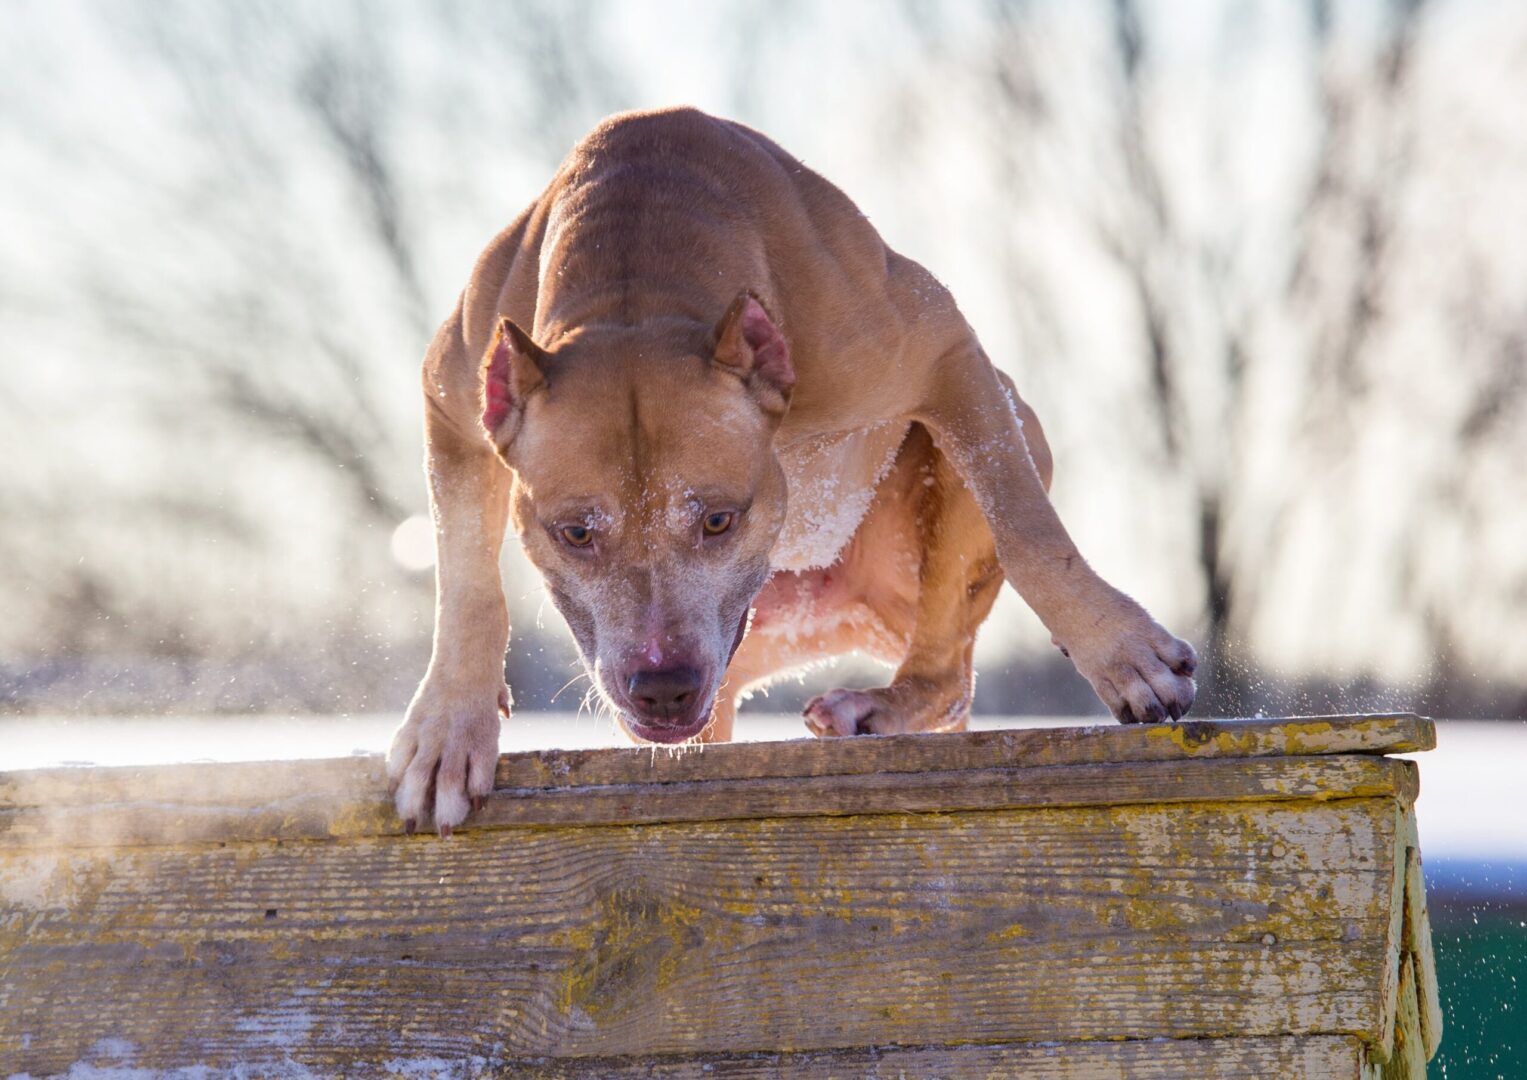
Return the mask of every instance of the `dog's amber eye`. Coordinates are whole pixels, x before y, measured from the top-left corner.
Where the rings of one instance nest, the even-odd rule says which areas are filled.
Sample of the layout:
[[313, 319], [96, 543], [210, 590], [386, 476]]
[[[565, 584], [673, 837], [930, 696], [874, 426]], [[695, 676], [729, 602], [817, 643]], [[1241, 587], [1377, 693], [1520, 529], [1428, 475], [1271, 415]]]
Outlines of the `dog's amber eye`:
[[707, 516], [702, 523], [703, 532], [710, 537], [725, 533], [733, 523], [735, 515], [731, 512], [715, 512]]
[[570, 545], [576, 547], [585, 547], [589, 545], [594, 537], [591, 529], [585, 526], [578, 525], [564, 526], [560, 531], [562, 538]]

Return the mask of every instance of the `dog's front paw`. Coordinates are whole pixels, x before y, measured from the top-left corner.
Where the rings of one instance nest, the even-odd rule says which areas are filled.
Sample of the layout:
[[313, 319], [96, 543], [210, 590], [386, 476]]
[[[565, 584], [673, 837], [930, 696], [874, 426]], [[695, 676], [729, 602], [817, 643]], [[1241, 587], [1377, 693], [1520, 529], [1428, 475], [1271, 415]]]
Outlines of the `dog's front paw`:
[[1191, 645], [1173, 636], [1131, 601], [1122, 619], [1112, 623], [1115, 632], [1084, 641], [1058, 642], [1110, 711], [1121, 723], [1153, 723], [1179, 719], [1188, 712], [1195, 698], [1196, 686], [1192, 676], [1196, 668], [1196, 655]]
[[431, 818], [441, 836], [449, 836], [453, 827], [462, 823], [470, 810], [479, 808], [492, 789], [497, 762], [501, 714], [508, 716], [510, 695], [502, 680], [475, 691], [447, 684], [431, 674], [418, 689], [403, 723], [395, 733], [387, 759], [387, 772], [398, 812], [410, 833], [422, 822]]

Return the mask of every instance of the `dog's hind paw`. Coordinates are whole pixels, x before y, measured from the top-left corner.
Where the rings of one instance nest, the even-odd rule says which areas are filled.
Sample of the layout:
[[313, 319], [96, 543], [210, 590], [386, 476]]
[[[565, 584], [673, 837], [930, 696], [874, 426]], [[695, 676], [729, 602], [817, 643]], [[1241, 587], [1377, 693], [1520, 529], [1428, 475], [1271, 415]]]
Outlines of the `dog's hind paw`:
[[807, 727], [819, 737], [901, 733], [940, 730], [948, 726], [950, 717], [958, 713], [958, 708], [939, 707], [942, 698], [931, 698], [923, 689], [894, 684], [889, 687], [862, 690], [836, 689], [818, 696], [808, 703], [803, 713]]
[[864, 690], [835, 689], [818, 696], [808, 703], [804, 711], [806, 726], [818, 737], [829, 737], [875, 734], [884, 735], [955, 730], [963, 728], [968, 717], [970, 702], [968, 680], [914, 680], [895, 681], [891, 686]]
[[394, 736], [387, 759], [387, 774], [398, 812], [410, 834], [429, 819], [442, 837], [449, 837], [453, 828], [463, 822], [471, 811], [480, 809], [492, 789], [498, 757], [500, 714], [507, 715], [510, 701], [507, 687], [501, 685], [497, 694], [469, 695], [445, 693], [427, 679], [415, 696], [405, 720]]
[[816, 697], [807, 704], [803, 714], [807, 727], [818, 737], [834, 737], [873, 733], [872, 722], [880, 702], [870, 691], [835, 689]]

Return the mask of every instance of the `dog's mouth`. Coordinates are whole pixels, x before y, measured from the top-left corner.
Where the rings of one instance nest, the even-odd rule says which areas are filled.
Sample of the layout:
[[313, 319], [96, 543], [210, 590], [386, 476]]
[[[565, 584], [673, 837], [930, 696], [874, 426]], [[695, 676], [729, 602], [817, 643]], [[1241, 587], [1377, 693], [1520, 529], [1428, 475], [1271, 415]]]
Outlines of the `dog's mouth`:
[[645, 742], [671, 745], [685, 742], [702, 733], [711, 720], [711, 709], [706, 709], [696, 720], [682, 726], [650, 725], [639, 720], [627, 712], [622, 717], [623, 722], [632, 735]]
[[[644, 742], [671, 745], [686, 742], [701, 734], [711, 722], [717, 691], [714, 687], [705, 700], [704, 707], [695, 712], [689, 719], [675, 721], [671, 720], [643, 719], [641, 712], [633, 708], [630, 699], [621, 692], [607, 693], [607, 698], [615, 707], [621, 725], [635, 738]], [[749, 626], [751, 611], [745, 609], [739, 619], [723, 667], [728, 666], [745, 637]]]
[[699, 735], [708, 725], [713, 715], [715, 691], [713, 686], [703, 699], [693, 700], [680, 710], [657, 715], [635, 708], [627, 694], [617, 691], [606, 695], [615, 712], [618, 722], [632, 736], [640, 741], [659, 744], [676, 744], [685, 742]]

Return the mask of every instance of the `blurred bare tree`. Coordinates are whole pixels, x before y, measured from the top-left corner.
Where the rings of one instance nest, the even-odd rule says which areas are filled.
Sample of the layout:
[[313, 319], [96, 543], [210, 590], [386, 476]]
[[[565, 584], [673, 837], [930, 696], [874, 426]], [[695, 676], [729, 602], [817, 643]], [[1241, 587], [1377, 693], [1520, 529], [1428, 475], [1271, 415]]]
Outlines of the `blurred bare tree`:
[[[531, 159], [555, 161], [577, 132], [581, 119], [619, 99], [618, 80], [590, 44], [578, 12], [548, 3], [433, 5], [429, 10], [355, 3], [326, 5], [319, 16], [269, 1], [232, 6], [168, 3], [136, 6], [120, 14], [123, 32], [145, 48], [145, 63], [173, 77], [184, 108], [183, 135], [214, 154], [207, 174], [185, 177], [185, 187], [144, 193], [160, 203], [198, 202], [193, 228], [219, 246], [208, 257], [237, 270], [215, 289], [184, 289], [186, 309], [164, 319], [161, 281], [143, 282], [81, 269], [82, 296], [105, 315], [109, 333], [126, 336], [160, 373], [165, 358], [183, 365], [164, 409], [165, 422], [195, 422], [183, 399], [185, 383], [200, 381], [214, 422], [236, 415], [254, 435], [288, 443], [344, 481], [361, 512], [392, 526], [418, 505], [415, 478], [394, 466], [417, 455], [417, 425], [400, 426], [377, 399], [376, 357], [413, 369], [443, 310], [425, 288], [420, 236], [433, 225], [422, 212], [422, 189], [440, 181], [436, 169], [475, 169], [474, 152], [490, 139], [513, 145]], [[314, 258], [315, 222], [293, 214], [281, 192], [313, 171], [337, 185], [332, 204], [352, 217], [339, 263]], [[455, 87], [436, 83], [427, 101], [404, 93], [402, 73], [411, 37], [426, 31], [439, 64], [429, 75], [457, 79]], [[424, 165], [408, 157], [405, 129], [439, 124], [463, 136], [455, 158]], [[339, 272], [366, 282], [361, 295], [338, 286]], [[483, 192], [483, 202], [508, 204], [507, 192]], [[506, 98], [517, 98], [530, 108], [503, 109]], [[469, 78], [485, 72], [489, 86]]]
[[[1314, 0], [1304, 9], [1244, 5], [1216, 13], [1209, 84], [1224, 97], [1184, 116], [1172, 110], [1167, 92], [1174, 65], [1189, 65], [1180, 24], [1131, 0], [1097, 2], [1094, 37], [1072, 48], [1090, 52], [1087, 84], [1061, 58], [1073, 18], [1025, 0], [993, 0], [982, 51], [943, 58], [970, 73], [954, 80], [940, 63], [935, 78], [967, 95], [963, 109], [985, 122], [987, 167], [1005, 206], [1041, 208], [994, 232], [1007, 241], [992, 259], [1008, 287], [1023, 379], [1040, 382], [1077, 338], [1024, 229], [1043, 214], [1067, 213], [1080, 222], [1074, 240], [1099, 252], [1122, 296], [1130, 343], [1101, 391], [1083, 390], [1098, 415], [1117, 411], [1139, 500], [1187, 522], [1202, 623], [1201, 709], [1232, 715], [1263, 707], [1341, 707], [1339, 667], [1300, 657], [1316, 696], [1299, 695], [1299, 676], [1270, 685], [1258, 645], [1270, 610], [1293, 576], [1319, 579], [1318, 589], [1341, 589], [1347, 560], [1389, 562], [1367, 615], [1376, 624], [1401, 620], [1425, 642], [1406, 656], [1430, 661], [1399, 697], [1418, 708], [1480, 708], [1520, 651], [1500, 646], [1527, 633], [1527, 560], [1514, 555], [1464, 585], [1467, 557], [1438, 567], [1437, 534], [1448, 534], [1457, 555], [1494, 546], [1501, 522], [1520, 519], [1523, 479], [1502, 488], [1462, 482], [1486, 455], [1500, 462], [1527, 460], [1519, 421], [1527, 394], [1523, 349], [1527, 280], [1487, 249], [1470, 253], [1459, 280], [1414, 281], [1431, 257], [1417, 234], [1434, 226], [1416, 175], [1440, 149], [1417, 133], [1433, 84], [1417, 85], [1418, 52], [1442, 33], [1421, 0], [1336, 5]], [[1251, 155], [1254, 168], [1275, 171], [1292, 197], [1270, 207], [1242, 159], [1265, 137], [1282, 152], [1288, 141], [1248, 120], [1236, 74], [1290, 16], [1296, 21], [1283, 63], [1310, 98], [1289, 103], [1309, 135], [1292, 163]], [[1429, 372], [1443, 371], [1460, 400], [1441, 428], [1416, 437], [1430, 455], [1424, 484], [1371, 460], [1373, 434], [1393, 423], [1420, 423], [1428, 410], [1413, 394]], [[931, 127], [911, 121], [928, 89], [919, 82], [904, 88], [894, 108], [889, 152], [902, 158]], [[1346, 504], [1354, 473], [1402, 507], [1395, 533]], [[911, 2], [905, 9], [932, 54], [947, 46], [948, 21], [936, 7]], [[1396, 344], [1426, 314], [1442, 311], [1446, 326], [1426, 328], [1434, 354], [1402, 355]], [[1315, 516], [1325, 536], [1321, 557], [1293, 551], [1292, 523]], [[1466, 661], [1491, 653], [1494, 683]], [[1359, 646], [1371, 675], [1381, 644]], [[1351, 601], [1333, 591], [1328, 598], [1346, 620]], [[1274, 407], [1291, 423], [1270, 425], [1263, 414]], [[1505, 149], [1483, 146], [1479, 169]], [[1074, 378], [1080, 359], [1072, 354], [1060, 366]]]

